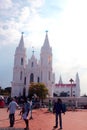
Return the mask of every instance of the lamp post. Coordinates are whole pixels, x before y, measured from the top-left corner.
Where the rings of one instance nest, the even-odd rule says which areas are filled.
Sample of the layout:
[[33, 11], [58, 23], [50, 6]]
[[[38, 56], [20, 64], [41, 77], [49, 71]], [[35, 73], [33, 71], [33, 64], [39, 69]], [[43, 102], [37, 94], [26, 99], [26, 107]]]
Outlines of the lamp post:
[[[74, 81], [72, 78], [69, 80], [71, 84], [71, 97], [73, 96], [72, 89], [73, 85], [72, 87], [72, 84]], [[71, 110], [73, 110], [73, 100], [71, 99]]]
[[72, 78], [69, 80], [71, 84], [71, 98], [73, 96], [72, 91], [72, 84], [74, 81]]

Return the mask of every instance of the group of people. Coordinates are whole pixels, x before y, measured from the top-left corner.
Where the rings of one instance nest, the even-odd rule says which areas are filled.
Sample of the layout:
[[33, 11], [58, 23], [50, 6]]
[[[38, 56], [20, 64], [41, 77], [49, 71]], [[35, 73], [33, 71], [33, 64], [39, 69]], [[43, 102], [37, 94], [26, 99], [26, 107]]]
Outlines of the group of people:
[[[26, 127], [23, 129], [28, 130], [29, 128], [28, 117], [29, 111], [30, 113], [30, 119], [32, 119], [32, 102], [31, 98], [28, 102], [27, 98], [24, 98], [24, 102], [22, 107], [20, 113], [22, 117], [25, 122]], [[16, 108], [20, 108], [20, 107], [15, 100], [15, 98], [12, 98], [11, 101], [8, 106], [7, 111], [8, 112], [9, 110], [10, 127], [13, 127], [14, 126], [15, 118], [15, 114]]]
[[[53, 112], [55, 115], [55, 124], [54, 129], [58, 127], [58, 125], [60, 125], [60, 129], [62, 129], [62, 113], [66, 114], [65, 113], [65, 108], [62, 103], [62, 101], [59, 97], [55, 103], [54, 101], [53, 108]], [[30, 119], [32, 119], [32, 100], [30, 100], [28, 101], [26, 97], [24, 100], [23, 106], [20, 112], [20, 114], [21, 114], [23, 119], [25, 122], [26, 127], [23, 129], [28, 130], [29, 129], [29, 125], [28, 120], [29, 122], [28, 115], [30, 111]], [[19, 108], [20, 107], [16, 102], [14, 98], [12, 98], [12, 99], [8, 106], [7, 113], [9, 109], [9, 115], [10, 123], [10, 127], [13, 127], [14, 126], [15, 118], [15, 114], [16, 108]], [[59, 121], [58, 123], [58, 119], [59, 117]]]

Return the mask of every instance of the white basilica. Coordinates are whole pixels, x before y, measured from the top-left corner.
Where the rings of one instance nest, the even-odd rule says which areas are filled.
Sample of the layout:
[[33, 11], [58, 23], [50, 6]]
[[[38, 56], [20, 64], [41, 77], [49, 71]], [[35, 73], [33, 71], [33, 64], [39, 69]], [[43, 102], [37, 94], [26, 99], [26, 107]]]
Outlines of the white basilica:
[[52, 89], [53, 84], [55, 81], [55, 74], [53, 73], [52, 66], [52, 48], [51, 48], [49, 43], [48, 34], [46, 30], [46, 34], [44, 42], [41, 48], [40, 56], [40, 60], [38, 61], [34, 54], [34, 52], [32, 55], [30, 59], [29, 58], [27, 63], [26, 48], [24, 47], [24, 43], [23, 32], [18, 46], [16, 49], [14, 57], [14, 61], [13, 74], [12, 89], [11, 92], [11, 96], [18, 96], [23, 95], [24, 89], [27, 97], [28, 96], [28, 92], [30, 83], [33, 82], [41, 82], [45, 84], [48, 89], [50, 96], [54, 95], [53, 94]]
[[52, 64], [52, 48], [50, 46], [48, 37], [48, 33], [46, 30], [46, 34], [44, 42], [41, 48], [40, 57], [40, 58], [38, 61], [34, 54], [33, 52], [32, 55], [30, 59], [27, 59], [26, 52], [26, 48], [24, 47], [24, 43], [23, 32], [19, 43], [19, 44], [15, 51], [14, 59], [13, 76], [12, 86], [11, 95], [12, 97], [17, 96], [22, 96], [25, 91], [25, 95], [28, 96], [29, 88], [30, 83], [33, 82], [37, 83], [38, 82], [44, 83], [48, 89], [50, 95], [52, 98], [54, 93], [55, 94], [59, 96], [62, 94], [66, 93], [68, 97], [69, 96], [73, 96], [78, 97], [80, 96], [80, 82], [79, 77], [77, 72], [76, 76], [76, 80], [74, 82], [68, 83], [63, 83], [61, 76], [58, 83], [55, 83], [55, 74], [53, 73]]

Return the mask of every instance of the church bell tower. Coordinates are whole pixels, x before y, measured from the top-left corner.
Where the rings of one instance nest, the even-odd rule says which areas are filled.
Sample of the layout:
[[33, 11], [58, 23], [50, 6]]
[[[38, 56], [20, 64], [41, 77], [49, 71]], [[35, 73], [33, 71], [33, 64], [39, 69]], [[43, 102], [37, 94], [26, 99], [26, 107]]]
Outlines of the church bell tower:
[[14, 57], [14, 61], [13, 74], [12, 89], [12, 93], [11, 91], [12, 96], [18, 96], [19, 94], [19, 96], [22, 95], [23, 95], [24, 83], [24, 75], [26, 64], [26, 50], [24, 46], [23, 31], [21, 37], [18, 47], [16, 49]]
[[49, 91], [50, 96], [52, 96], [52, 48], [50, 46], [48, 36], [48, 31], [46, 31], [46, 34], [43, 46], [42, 46], [40, 55], [41, 63], [41, 82], [45, 83], [45, 84], [47, 87]]

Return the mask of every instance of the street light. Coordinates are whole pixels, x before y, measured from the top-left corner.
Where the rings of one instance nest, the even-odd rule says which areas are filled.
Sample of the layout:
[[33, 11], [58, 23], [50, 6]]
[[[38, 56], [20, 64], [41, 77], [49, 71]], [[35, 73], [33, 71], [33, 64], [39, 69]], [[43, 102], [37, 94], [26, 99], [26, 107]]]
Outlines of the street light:
[[[73, 96], [72, 89], [73, 85], [72, 87], [72, 84], [74, 81], [72, 78], [69, 80], [71, 84], [71, 97]], [[71, 109], [73, 110], [73, 103], [71, 98]]]
[[71, 84], [71, 98], [73, 96], [72, 91], [72, 84], [74, 81], [72, 78], [69, 80]]

